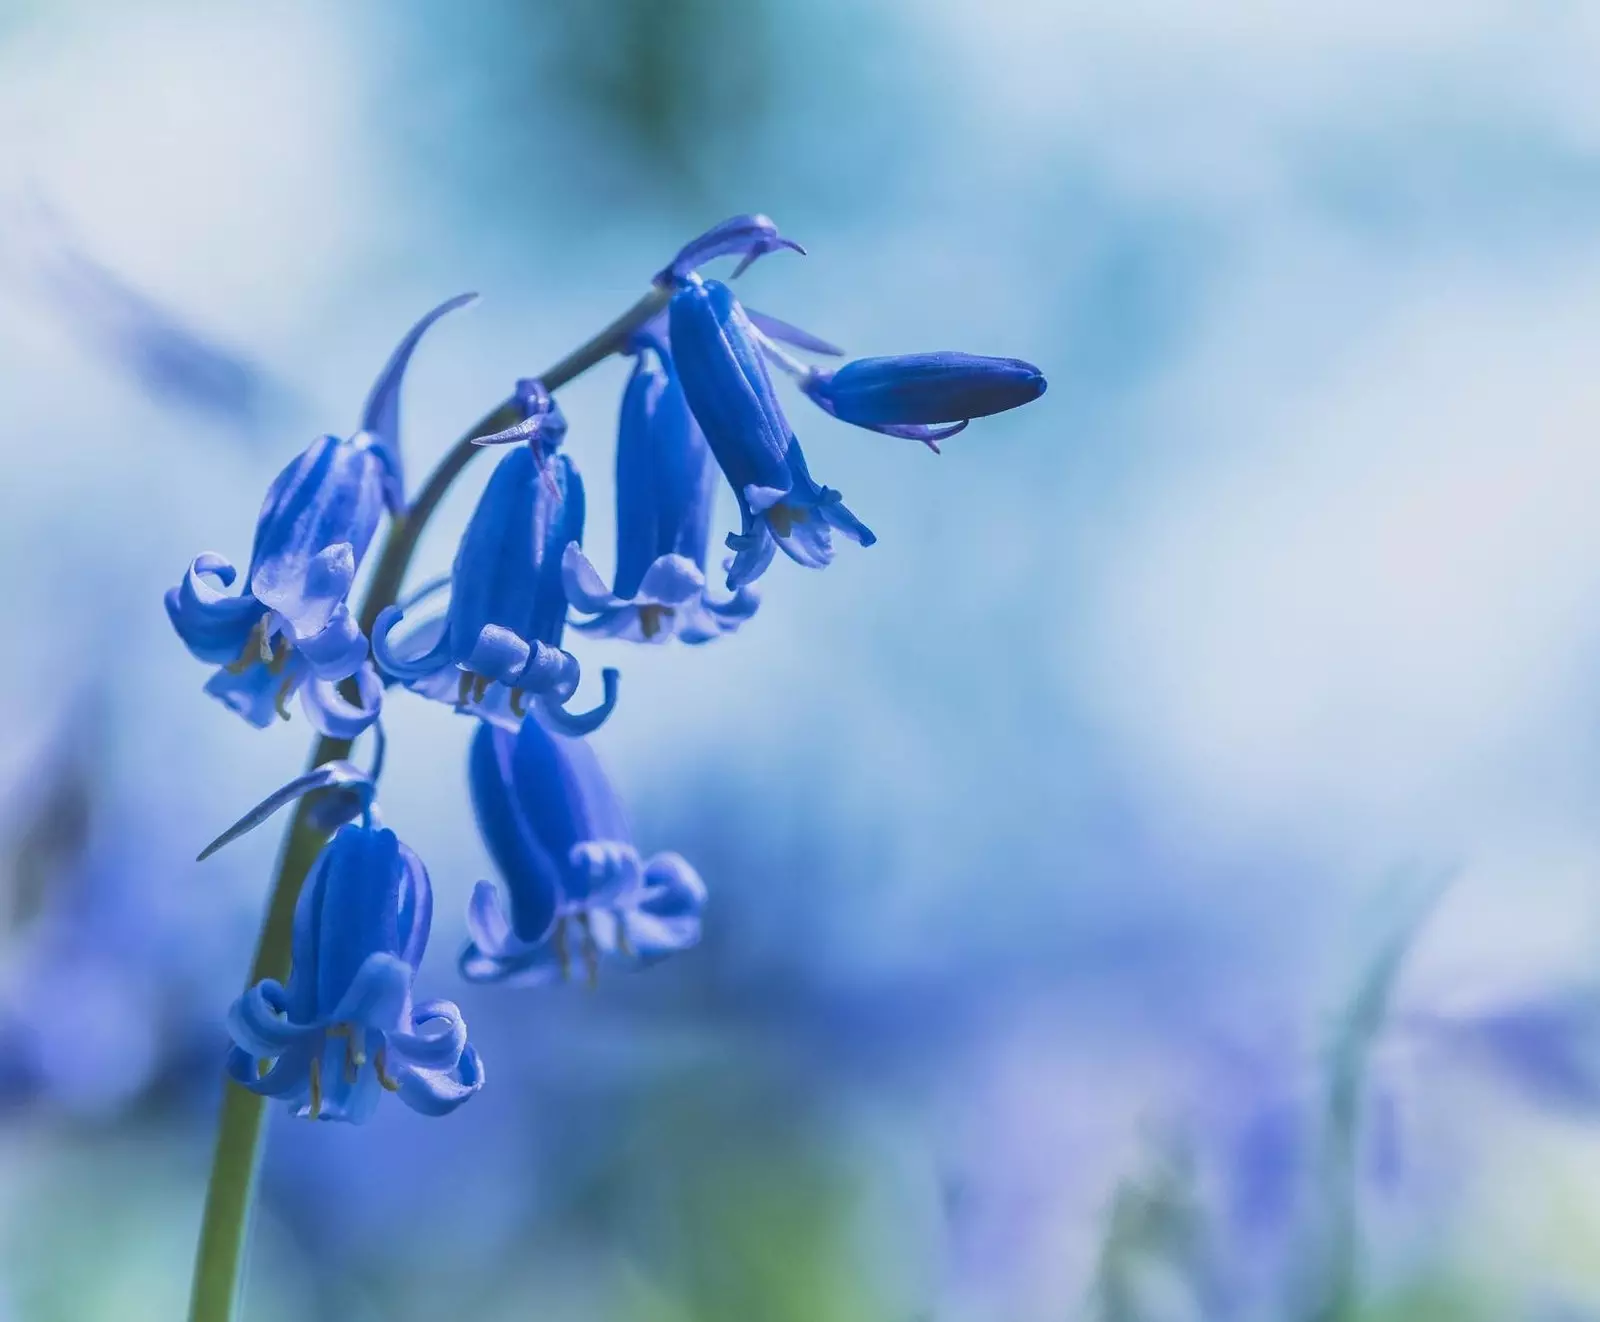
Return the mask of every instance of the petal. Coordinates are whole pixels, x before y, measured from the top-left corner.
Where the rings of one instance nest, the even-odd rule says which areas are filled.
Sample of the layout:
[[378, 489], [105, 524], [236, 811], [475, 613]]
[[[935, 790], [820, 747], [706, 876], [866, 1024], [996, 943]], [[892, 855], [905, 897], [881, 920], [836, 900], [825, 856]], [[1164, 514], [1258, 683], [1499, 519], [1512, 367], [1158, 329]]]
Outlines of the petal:
[[337, 681], [355, 675], [368, 658], [368, 643], [347, 605], [341, 603], [332, 613], [325, 628], [311, 638], [295, 640], [296, 650], [304, 656], [313, 673], [320, 679]]
[[399, 606], [389, 606], [381, 612], [374, 623], [371, 647], [373, 656], [383, 673], [399, 681], [406, 683], [432, 675], [451, 665], [448, 636], [443, 626], [443, 617], [422, 626], [407, 640], [413, 646], [402, 649], [410, 655], [402, 655], [400, 649], [391, 644], [391, 634], [405, 617]]
[[235, 1000], [227, 1015], [228, 1031], [234, 1043], [256, 1057], [274, 1057], [322, 1030], [319, 1024], [302, 1025], [291, 1022], [286, 1016], [288, 1000], [286, 991], [277, 980], [265, 979], [249, 989]]
[[591, 733], [600, 727], [610, 715], [617, 701], [619, 681], [619, 672], [614, 668], [607, 667], [602, 671], [603, 697], [599, 705], [583, 713], [573, 713], [566, 710], [554, 694], [548, 693], [539, 696], [539, 709], [545, 721], [558, 732], [571, 737], [580, 737]]
[[259, 1095], [298, 1101], [306, 1097], [309, 1091], [309, 1066], [321, 1044], [320, 1035], [286, 1051], [277, 1057], [264, 1075], [259, 1071], [258, 1058], [238, 1047], [230, 1047], [225, 1064], [226, 1072], [233, 1081]]
[[647, 603], [675, 606], [699, 596], [704, 591], [705, 581], [703, 573], [687, 558], [676, 554], [660, 556], [646, 572], [633, 600]]
[[347, 702], [336, 683], [315, 678], [306, 683], [301, 692], [301, 703], [308, 720], [320, 734], [330, 738], [353, 740], [377, 720], [382, 708], [383, 685], [374, 666], [368, 661], [354, 675], [360, 705]]
[[264, 608], [251, 595], [234, 596], [213, 588], [204, 579], [214, 576], [227, 589], [237, 577], [233, 565], [222, 556], [204, 552], [192, 562], [179, 586], [168, 590], [163, 601], [170, 620], [185, 645], [196, 658], [214, 664], [227, 664], [239, 657], [255, 626], [264, 613]]
[[453, 1002], [440, 999], [420, 1004], [413, 1010], [410, 1032], [390, 1032], [386, 1037], [395, 1057], [420, 1069], [447, 1071], [455, 1067], [467, 1046], [467, 1029], [458, 1007]]
[[569, 875], [566, 889], [568, 901], [581, 907], [610, 905], [638, 890], [642, 882], [643, 865], [636, 849], [630, 842], [611, 840], [588, 840], [575, 844], [569, 854]]
[[565, 856], [573, 840], [572, 814], [556, 797], [558, 785], [539, 800], [534, 815], [527, 813], [514, 782], [513, 755], [520, 736], [484, 723], [475, 734], [469, 755], [468, 774], [471, 803], [480, 835], [510, 891], [511, 918], [507, 919], [494, 886], [482, 881], [475, 887], [468, 910], [468, 930], [474, 941], [490, 955], [501, 954], [514, 934], [518, 941], [536, 942], [549, 933], [560, 899]]
[[515, 682], [529, 663], [531, 652], [529, 643], [505, 627], [487, 623], [482, 628], [469, 653], [462, 660], [463, 665], [475, 674], [500, 682]]
[[744, 531], [740, 534], [728, 534], [726, 544], [736, 555], [723, 566], [727, 572], [726, 585], [728, 590], [737, 592], [760, 577], [769, 567], [776, 552], [777, 543], [763, 518], [752, 518], [747, 512], [744, 517]]
[[327, 1017], [329, 1022], [357, 1024], [392, 1035], [405, 1021], [414, 973], [412, 966], [396, 955], [377, 951], [364, 960], [345, 992]]
[[343, 603], [383, 512], [383, 463], [364, 441], [323, 436], [284, 469], [269, 492], [258, 524], [249, 577], [251, 594], [286, 621], [295, 639], [306, 639], [322, 632], [336, 608]]
[[568, 602], [576, 609], [588, 614], [596, 614], [613, 609], [623, 604], [622, 600], [611, 593], [604, 580], [576, 542], [571, 542], [565, 550], [562, 559], [563, 586]]
[[454, 1070], [448, 1072], [424, 1070], [405, 1067], [396, 1072], [399, 1099], [418, 1113], [429, 1116], [442, 1116], [454, 1110], [482, 1089], [485, 1073], [475, 1048], [467, 1046]]
[[724, 602], [715, 602], [705, 595], [684, 609], [677, 636], [686, 644], [699, 645], [736, 630], [745, 621], [752, 617], [759, 607], [760, 597], [757, 589], [746, 586], [738, 589], [732, 598]]
[[670, 304], [672, 359], [692, 414], [730, 485], [740, 494], [751, 486], [786, 491], [792, 480], [786, 457], [793, 435], [776, 397], [766, 362], [744, 313], [726, 286], [715, 281], [680, 289]]
[[639, 908], [660, 917], [674, 917], [700, 913], [707, 898], [706, 886], [698, 873], [681, 855], [670, 851], [652, 856], [645, 868], [642, 881], [647, 893]]
[[[480, 950], [495, 957], [511, 947], [514, 939], [510, 924], [502, 906], [498, 890], [491, 882], [481, 881], [476, 884], [469, 902], [466, 919], [467, 930], [472, 944]], [[550, 907], [552, 920], [555, 906], [553, 901]]]
[[398, 443], [400, 390], [405, 371], [421, 337], [436, 321], [449, 312], [473, 302], [478, 296], [474, 293], [464, 293], [445, 301], [424, 315], [407, 333], [394, 350], [374, 384], [363, 407], [361, 419], [361, 430], [373, 437], [373, 448], [384, 465], [384, 499], [391, 511], [397, 513], [404, 508], [403, 469]]
[[292, 652], [283, 668], [276, 672], [258, 661], [239, 673], [223, 667], [212, 674], [203, 690], [258, 729], [268, 728], [287, 712], [287, 703], [304, 681], [308, 669], [302, 658]]

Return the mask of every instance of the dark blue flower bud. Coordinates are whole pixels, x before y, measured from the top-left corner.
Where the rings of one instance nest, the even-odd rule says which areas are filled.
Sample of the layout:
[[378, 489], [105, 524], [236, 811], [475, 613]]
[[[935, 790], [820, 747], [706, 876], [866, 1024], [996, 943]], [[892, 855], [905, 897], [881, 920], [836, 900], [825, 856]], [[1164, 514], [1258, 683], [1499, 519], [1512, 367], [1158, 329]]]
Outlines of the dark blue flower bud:
[[995, 414], [1029, 403], [1044, 393], [1047, 384], [1039, 368], [1022, 360], [979, 356], [950, 351], [855, 360], [833, 371], [813, 369], [801, 380], [806, 393], [828, 412], [851, 424], [893, 435], [921, 440], [937, 452], [939, 441], [963, 429], [971, 419]]

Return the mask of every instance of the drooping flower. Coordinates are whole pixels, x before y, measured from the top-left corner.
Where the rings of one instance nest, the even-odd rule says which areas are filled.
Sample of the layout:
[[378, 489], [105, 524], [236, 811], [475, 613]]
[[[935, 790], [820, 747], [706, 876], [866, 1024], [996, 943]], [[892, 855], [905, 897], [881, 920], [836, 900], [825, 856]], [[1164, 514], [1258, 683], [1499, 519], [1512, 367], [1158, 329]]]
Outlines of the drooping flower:
[[831, 527], [867, 547], [877, 538], [843, 503], [839, 492], [815, 483], [807, 468], [804, 454], [778, 402], [754, 327], [726, 285], [688, 274], [671, 300], [669, 316], [672, 351], [690, 408], [737, 497], [742, 518], [741, 532], [726, 539], [734, 553], [726, 583], [731, 591], [754, 581], [769, 565], [776, 548], [804, 566], [821, 568], [833, 558]]
[[[368, 645], [347, 602], [351, 586], [386, 505], [393, 512], [403, 507], [403, 481], [398, 442], [399, 393], [404, 370], [421, 335], [437, 319], [475, 296], [461, 295], [432, 310], [408, 332], [380, 374], [363, 409], [360, 430], [347, 439], [323, 435], [297, 457], [274, 479], [259, 515], [244, 589], [235, 596], [226, 592], [238, 577], [231, 562], [209, 552], [194, 559], [181, 584], [167, 592], [164, 605], [176, 630], [194, 657], [220, 666], [205, 689], [258, 728], [270, 724], [275, 713], [287, 720], [287, 701], [298, 689], [306, 715], [321, 733], [349, 739], [376, 719], [382, 688], [367, 659]], [[355, 676], [360, 704], [351, 704], [338, 692], [338, 682]]]
[[[497, 466], [461, 540], [453, 566], [449, 608], [397, 644], [390, 639], [406, 608], [394, 605], [380, 614], [374, 629], [373, 652], [383, 670], [416, 692], [512, 728], [521, 722], [532, 697], [552, 723], [577, 734], [599, 727], [616, 700], [617, 672], [603, 671], [604, 700], [590, 712], [574, 715], [563, 708], [579, 686], [579, 661], [560, 647], [568, 607], [561, 575], [562, 555], [569, 543], [581, 541], [585, 511], [582, 481], [564, 454], [542, 459], [535, 449], [541, 436], [531, 435], [528, 443], [515, 446]], [[560, 412], [546, 394], [545, 403], [554, 417]], [[559, 430], [547, 427], [544, 444]]]
[[266, 978], [241, 995], [228, 1013], [231, 1047], [226, 1070], [237, 1083], [263, 1096], [283, 1099], [298, 1116], [360, 1123], [369, 1118], [385, 1090], [424, 1115], [444, 1115], [481, 1090], [485, 1074], [457, 1006], [446, 1000], [413, 1003], [413, 983], [428, 939], [432, 910], [431, 885], [421, 860], [390, 831], [376, 823], [371, 808], [372, 784], [346, 763], [328, 764], [278, 793], [221, 838], [230, 840], [299, 793], [365, 784], [367, 811], [362, 820], [342, 826], [319, 854], [301, 889], [294, 917], [291, 968], [287, 984]]
[[711, 453], [689, 409], [668, 349], [660, 340], [646, 336], [635, 344], [635, 366], [622, 402], [616, 457], [617, 513], [617, 556], [614, 583], [610, 590], [576, 542], [567, 546], [562, 567], [565, 590], [572, 607], [594, 617], [574, 624], [580, 631], [638, 642], [663, 642], [675, 636], [689, 643], [702, 643], [736, 628], [754, 613], [759, 600], [753, 588], [741, 587], [728, 602], [710, 599], [704, 574], [717, 474]]
[[603, 958], [646, 964], [698, 942], [705, 887], [690, 863], [673, 852], [643, 860], [634, 845], [624, 812], [592, 749], [585, 741], [549, 732], [536, 718], [527, 720], [515, 735], [485, 722], [476, 733], [469, 760], [470, 791], [480, 831], [506, 885], [509, 913], [495, 884], [484, 880], [475, 887], [468, 913], [469, 943], [461, 956], [461, 971], [468, 980], [526, 985], [570, 978], [577, 965], [593, 980]]
[[938, 442], [964, 429], [971, 420], [1019, 407], [1041, 396], [1047, 385], [1038, 367], [1018, 359], [986, 357], [949, 351], [854, 360], [835, 370], [809, 368], [801, 378], [802, 389], [823, 409], [844, 421], [879, 432], [919, 440], [938, 453]]

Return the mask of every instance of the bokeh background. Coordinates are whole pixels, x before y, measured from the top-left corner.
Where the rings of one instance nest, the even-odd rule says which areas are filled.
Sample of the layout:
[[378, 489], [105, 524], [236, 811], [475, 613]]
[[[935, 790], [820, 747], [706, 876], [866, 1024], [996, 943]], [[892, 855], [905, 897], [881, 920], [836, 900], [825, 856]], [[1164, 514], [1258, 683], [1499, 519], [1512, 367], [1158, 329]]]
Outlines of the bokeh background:
[[[429, 335], [406, 384], [403, 445], [417, 474], [483, 409], [625, 307], [681, 241], [728, 213], [766, 210], [812, 254], [768, 258], [742, 280], [755, 303], [864, 354], [949, 347], [1032, 358], [1052, 382], [1044, 400], [928, 452], [793, 407], [813, 465], [881, 536], [817, 574], [778, 563], [750, 626], [706, 649], [582, 645], [583, 662], [624, 667], [621, 707], [597, 739], [645, 846], [688, 854], [713, 891], [704, 946], [648, 972], [540, 994], [465, 988], [452, 969], [470, 884], [492, 874], [465, 800], [466, 722], [418, 701], [393, 703], [386, 816], [431, 866], [440, 912], [424, 981], [461, 1002], [490, 1073], [484, 1095], [442, 1123], [389, 1106], [364, 1130], [274, 1118], [246, 1304], [250, 1322], [449, 1318], [698, 1322], [1176, 1322], [1180, 1319], [1575, 1319], [1600, 1316], [1600, 560], [1597, 321], [1600, 316], [1600, 18], [1570, 0], [1316, 6], [1277, 0], [967, 3], [956, 0], [552, 0], [251, 5], [9, 0], [0, 7], [0, 723], [0, 1315], [23, 1322], [136, 1322], [182, 1316], [212, 1134], [224, 1008], [240, 987], [276, 846], [270, 830], [197, 867], [196, 847], [301, 765], [305, 721], [255, 733], [207, 698], [159, 603], [198, 550], [244, 557], [264, 484], [313, 435], [346, 431], [393, 340], [426, 307], [465, 288], [485, 298]], [[611, 563], [610, 459], [624, 364], [611, 362], [563, 392], [601, 564]], [[488, 466], [469, 472], [423, 543], [422, 573], [444, 568]]]

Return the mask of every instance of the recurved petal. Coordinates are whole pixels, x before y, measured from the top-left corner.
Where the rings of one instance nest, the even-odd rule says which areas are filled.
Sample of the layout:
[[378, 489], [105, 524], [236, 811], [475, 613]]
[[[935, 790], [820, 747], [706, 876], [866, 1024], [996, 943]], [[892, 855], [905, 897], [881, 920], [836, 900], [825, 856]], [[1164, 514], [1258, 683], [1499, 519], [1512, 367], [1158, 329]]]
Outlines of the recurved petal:
[[746, 512], [744, 516], [744, 531], [738, 534], [728, 533], [725, 545], [736, 554], [723, 565], [727, 573], [726, 584], [728, 590], [738, 592], [759, 578], [769, 568], [777, 549], [777, 544], [764, 518]]
[[192, 562], [179, 585], [165, 593], [165, 606], [171, 622], [187, 648], [197, 659], [221, 666], [237, 659], [265, 609], [252, 595], [232, 595], [213, 586], [205, 580], [215, 578], [226, 590], [237, 578], [235, 567], [221, 555], [203, 553]]
[[312, 677], [301, 689], [301, 703], [308, 720], [318, 733], [331, 738], [352, 740], [376, 721], [382, 709], [383, 686], [376, 669], [369, 661], [360, 666], [354, 677], [360, 705], [349, 702], [341, 692], [337, 682]]
[[400, 391], [405, 371], [420, 339], [435, 322], [449, 312], [473, 302], [477, 297], [477, 293], [463, 293], [445, 301], [424, 315], [407, 333], [394, 350], [374, 384], [363, 407], [360, 429], [373, 437], [373, 447], [384, 466], [384, 499], [392, 513], [404, 509], [403, 470], [398, 441]]
[[545, 722], [554, 730], [570, 737], [582, 737], [598, 729], [610, 715], [616, 704], [619, 685], [619, 672], [614, 668], [607, 667], [602, 672], [603, 697], [600, 703], [587, 712], [575, 713], [568, 711], [562, 704], [563, 700], [553, 693], [544, 693], [539, 698], [539, 708]]
[[575, 844], [569, 854], [569, 877], [566, 889], [568, 900], [584, 904], [609, 905], [620, 901], [640, 888], [644, 867], [635, 847], [630, 842], [611, 840], [588, 840]]
[[587, 614], [598, 614], [623, 605], [625, 601], [612, 593], [599, 573], [576, 542], [568, 544], [563, 554], [562, 563], [563, 587], [570, 605]]
[[310, 1063], [320, 1044], [320, 1035], [297, 1044], [278, 1056], [264, 1074], [260, 1072], [260, 1061], [271, 1057], [258, 1057], [237, 1046], [229, 1048], [225, 1064], [226, 1072], [233, 1081], [259, 1095], [296, 1101], [305, 1097], [308, 1091]]
[[348, 606], [342, 603], [329, 616], [326, 626], [317, 635], [296, 641], [296, 650], [303, 656], [316, 677], [326, 680], [339, 680], [354, 675], [367, 660], [368, 644]]
[[[470, 941], [480, 951], [492, 957], [498, 957], [509, 949], [514, 939], [509, 920], [504, 911], [498, 890], [493, 883], [485, 880], [477, 883], [470, 898], [466, 918], [466, 924]], [[553, 921], [555, 906], [553, 890], [551, 895], [550, 912]], [[545, 924], [546, 931], [549, 926], [548, 920]]]
[[425, 623], [400, 645], [392, 641], [393, 631], [405, 618], [400, 606], [390, 606], [381, 611], [374, 624], [371, 645], [373, 655], [382, 672], [398, 681], [409, 683], [433, 675], [451, 664], [448, 631], [443, 617]]
[[389, 1032], [387, 1039], [394, 1055], [409, 1064], [422, 1069], [448, 1071], [457, 1065], [467, 1045], [467, 1029], [459, 1008], [450, 1000], [438, 999], [419, 1004], [413, 1010], [409, 1032]]
[[455, 1068], [447, 1072], [404, 1067], [397, 1072], [398, 1094], [401, 1100], [413, 1110], [427, 1116], [443, 1116], [453, 1111], [481, 1090], [484, 1082], [484, 1070], [476, 1049], [469, 1044], [463, 1051]]
[[208, 845], [198, 856], [201, 862], [223, 847], [261, 824], [281, 808], [305, 795], [327, 789], [337, 789], [360, 793], [369, 803], [376, 790], [366, 772], [346, 760], [334, 760], [323, 764], [285, 784], [254, 807]]
[[229, 1033], [235, 1044], [257, 1057], [274, 1057], [320, 1031], [320, 1025], [293, 1024], [287, 1017], [288, 998], [284, 987], [275, 980], [266, 979], [253, 986], [236, 999], [228, 1013], [227, 1022]]

